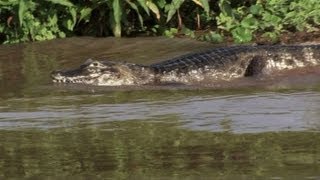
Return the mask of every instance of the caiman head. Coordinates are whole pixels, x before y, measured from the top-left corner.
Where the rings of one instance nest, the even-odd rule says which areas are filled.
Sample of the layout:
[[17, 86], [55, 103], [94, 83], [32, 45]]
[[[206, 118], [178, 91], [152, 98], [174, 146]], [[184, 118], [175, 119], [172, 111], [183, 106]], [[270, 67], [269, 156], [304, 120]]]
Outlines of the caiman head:
[[153, 77], [150, 70], [147, 66], [143, 66], [134, 64], [117, 62], [107, 61], [98, 61], [89, 59], [78, 68], [69, 70], [63, 70], [53, 71], [51, 74], [54, 83], [73, 83], [93, 85], [104, 86], [136, 85], [145, 84], [151, 82]]

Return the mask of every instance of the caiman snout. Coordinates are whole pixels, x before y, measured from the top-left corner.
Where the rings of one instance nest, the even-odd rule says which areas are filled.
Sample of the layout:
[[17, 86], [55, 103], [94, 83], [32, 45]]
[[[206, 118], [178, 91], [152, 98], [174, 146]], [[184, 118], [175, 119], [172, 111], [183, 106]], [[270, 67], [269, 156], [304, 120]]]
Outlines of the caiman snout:
[[55, 79], [59, 79], [59, 77], [61, 77], [63, 73], [62, 72], [61, 70], [56, 70], [52, 71], [50, 75], [51, 77], [51, 78]]
[[55, 71], [52, 71], [50, 75], [51, 75], [52, 79], [53, 78], [56, 76], [60, 76], [61, 75], [60, 72], [62, 71], [58, 70], [53, 70]]
[[56, 70], [52, 71], [50, 75], [53, 80], [53, 82], [67, 82], [66, 78], [63, 76], [63, 72], [60, 70]]

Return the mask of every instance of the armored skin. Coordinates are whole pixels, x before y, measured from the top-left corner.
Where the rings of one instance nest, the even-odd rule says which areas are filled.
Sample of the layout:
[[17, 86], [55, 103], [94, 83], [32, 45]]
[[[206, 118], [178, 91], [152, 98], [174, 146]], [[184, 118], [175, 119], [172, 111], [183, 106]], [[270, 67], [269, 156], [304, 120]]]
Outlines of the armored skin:
[[276, 71], [297, 68], [301, 67], [316, 66], [320, 64], [320, 45], [263, 45], [259, 46], [248, 45], [244, 46], [236, 46], [215, 48], [194, 53], [187, 54], [176, 58], [149, 65], [144, 65], [121, 62], [103, 61], [98, 61], [90, 59], [75, 69], [67, 70], [60, 70], [50, 73], [54, 83], [79, 83], [91, 85], [102, 86], [140, 85], [149, 84], [175, 83], [192, 84], [203, 81], [230, 80], [241, 77], [249, 76], [266, 75]]

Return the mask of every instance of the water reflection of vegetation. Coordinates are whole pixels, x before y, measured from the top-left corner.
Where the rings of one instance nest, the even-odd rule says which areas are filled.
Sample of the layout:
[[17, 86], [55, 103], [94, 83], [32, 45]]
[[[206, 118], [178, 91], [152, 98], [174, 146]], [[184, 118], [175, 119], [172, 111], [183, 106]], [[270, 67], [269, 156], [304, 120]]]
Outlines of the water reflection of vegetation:
[[120, 122], [115, 122], [99, 126], [83, 127], [45, 131], [32, 130], [28, 131], [1, 131], [0, 136], [3, 140], [0, 147], [1, 155], [0, 171], [1, 177], [14, 176], [23, 176], [32, 177], [36, 175], [65, 176], [76, 175], [84, 177], [96, 176], [123, 179], [135, 177], [207, 177], [236, 177], [240, 175], [244, 177], [302, 177], [318, 175], [320, 151], [320, 137], [318, 133], [306, 132], [293, 132], [250, 134], [213, 133], [205, 132], [194, 132], [175, 128], [178, 123], [173, 117], [168, 117], [167, 123], [142, 121]]

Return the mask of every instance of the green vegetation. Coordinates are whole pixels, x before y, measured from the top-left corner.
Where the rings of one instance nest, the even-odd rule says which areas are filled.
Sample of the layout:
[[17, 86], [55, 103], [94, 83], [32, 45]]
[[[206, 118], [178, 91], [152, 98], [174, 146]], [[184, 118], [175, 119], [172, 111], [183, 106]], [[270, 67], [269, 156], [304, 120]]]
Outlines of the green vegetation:
[[241, 6], [233, 8], [229, 0], [220, 0], [219, 5], [221, 12], [217, 18], [218, 29], [222, 30], [222, 31], [231, 33], [236, 42], [247, 42], [253, 40], [253, 35], [257, 33], [274, 40], [283, 32], [288, 31], [317, 31], [320, 30], [316, 27], [320, 25], [320, 4], [315, 0], [297, 0], [293, 1], [283, 0], [267, 0], [269, 1], [258, 0], [256, 3], [249, 6]]
[[31, 0], [0, 0], [0, 43], [13, 43], [29, 41], [39, 41], [78, 35], [103, 36], [135, 36], [141, 33], [149, 35], [163, 35], [171, 37], [179, 35], [184, 35], [202, 40], [217, 42], [221, 42], [227, 37], [231, 37], [236, 42], [240, 43], [252, 41], [257, 37], [263, 37], [275, 41], [281, 33], [303, 31], [312, 32], [319, 31], [320, 19], [320, 3], [316, 0], [249, 0], [243, 1], [219, 0], [215, 1], [201, 0], [193, 0], [191, 1], [179, 0], [172, 1], [168, 0], [95, 0], [87, 1], [65, 0], [45, 0], [41, 1]]

